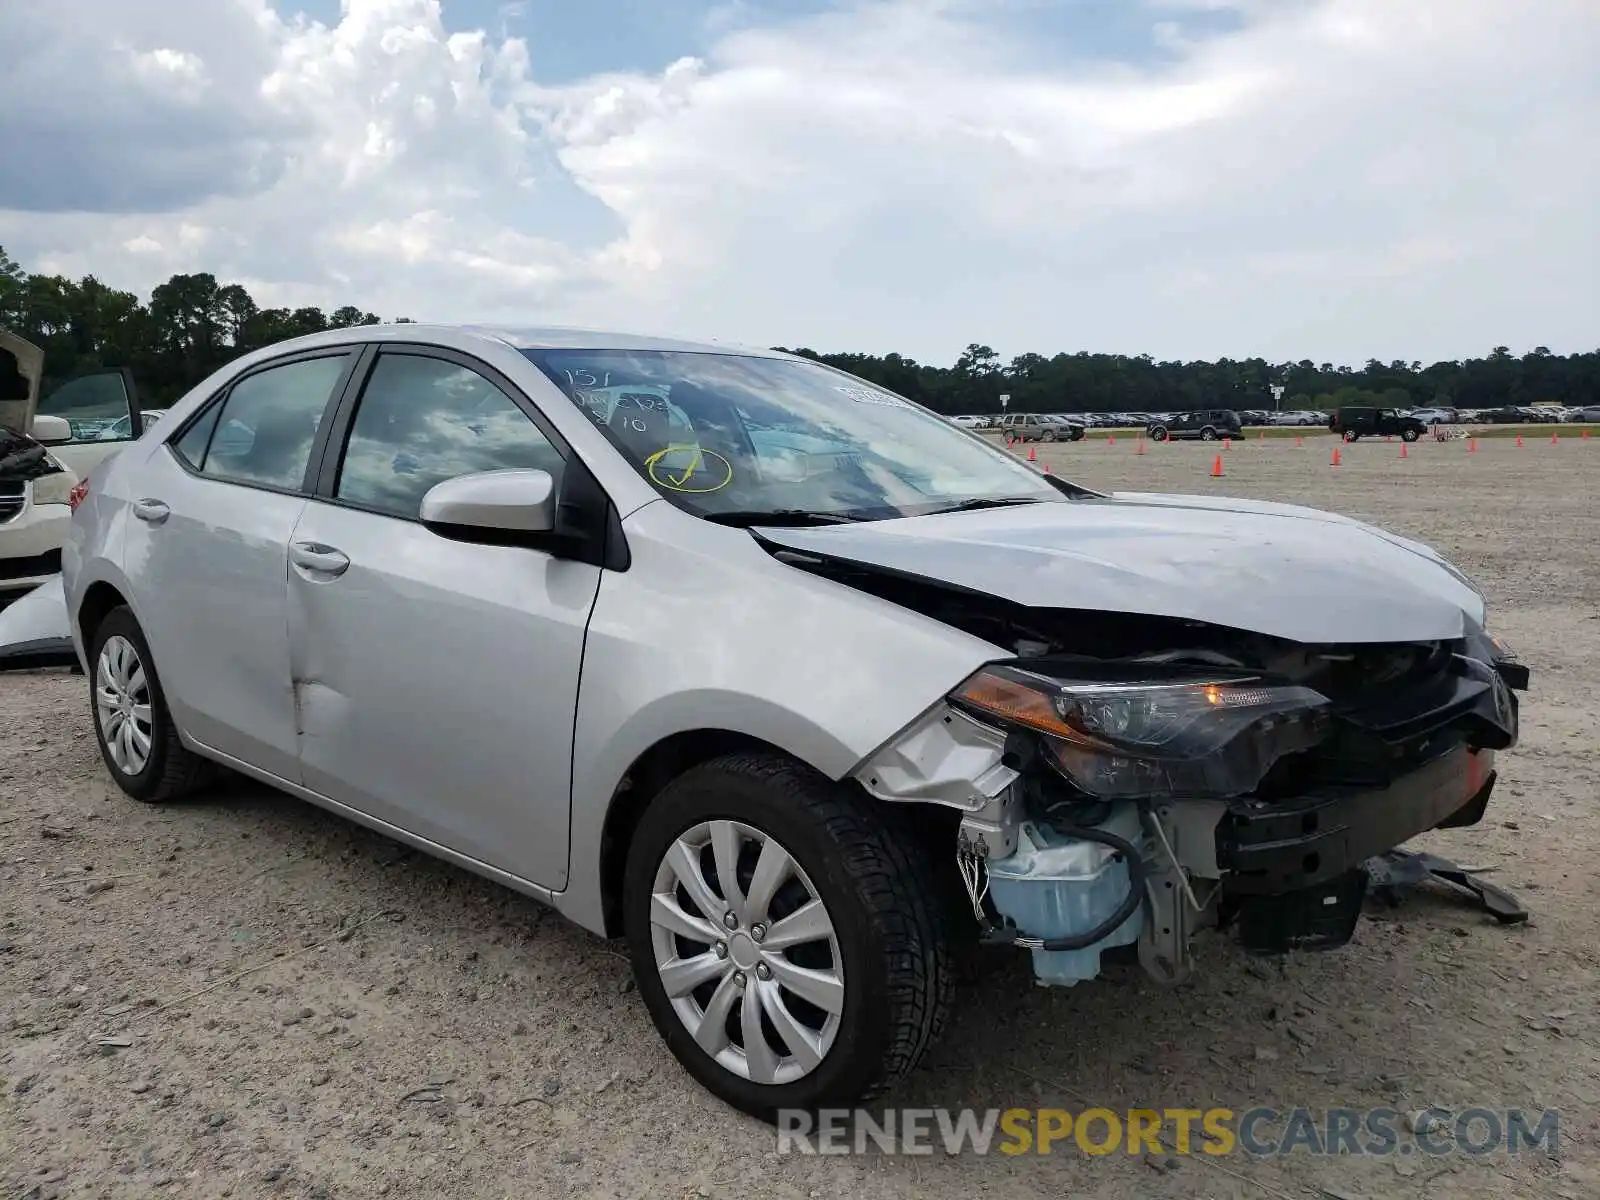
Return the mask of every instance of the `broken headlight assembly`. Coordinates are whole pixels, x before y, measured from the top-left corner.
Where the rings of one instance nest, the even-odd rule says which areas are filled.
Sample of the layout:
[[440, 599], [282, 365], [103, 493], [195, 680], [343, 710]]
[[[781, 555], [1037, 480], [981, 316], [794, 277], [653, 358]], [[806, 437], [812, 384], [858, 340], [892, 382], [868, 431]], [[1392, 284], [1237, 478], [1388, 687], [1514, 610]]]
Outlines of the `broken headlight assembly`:
[[69, 505], [70, 493], [78, 480], [56, 457], [46, 454], [44, 461], [47, 469], [32, 479], [32, 500], [35, 505], [56, 504]]
[[1309, 748], [1321, 741], [1329, 729], [1329, 699], [1309, 688], [1226, 671], [1176, 672], [1141, 681], [1053, 677], [1008, 663], [983, 667], [950, 694], [951, 701], [981, 719], [1041, 735], [1044, 757], [1081, 792], [1103, 799], [1139, 799], [1171, 796], [1221, 799], [1250, 793], [1280, 758]]

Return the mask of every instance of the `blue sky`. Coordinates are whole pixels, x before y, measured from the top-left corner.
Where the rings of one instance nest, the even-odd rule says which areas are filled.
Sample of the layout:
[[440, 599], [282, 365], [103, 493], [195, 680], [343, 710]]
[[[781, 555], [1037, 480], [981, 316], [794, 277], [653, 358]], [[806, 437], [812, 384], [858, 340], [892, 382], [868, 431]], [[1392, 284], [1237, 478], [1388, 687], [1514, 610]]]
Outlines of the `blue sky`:
[[74, 0], [72, 5], [0, 4], [0, 155], [28, 169], [0, 171], [0, 244], [29, 270], [96, 276], [142, 294], [176, 272], [204, 271], [244, 283], [263, 303], [359, 307], [422, 319], [587, 323], [734, 341], [906, 354], [948, 364], [973, 340], [1010, 354], [1077, 350], [1350, 362], [1477, 355], [1496, 347], [1593, 350], [1600, 308], [1600, 163], [1582, 152], [1600, 123], [1600, 7], [1582, 0], [1224, 0], [344, 0]]
[[[703, 53], [718, 35], [733, 29], [797, 21], [829, 10], [854, 7], [834, 0], [450, 0], [445, 8], [446, 28], [500, 30], [529, 39], [537, 48], [535, 61], [541, 76], [551, 82], [568, 82], [605, 71], [657, 69], [680, 57]], [[1164, 23], [1192, 39], [1238, 29], [1242, 18], [1232, 9], [1179, 6], [1152, 19], [1151, 9], [1133, 0], [1001, 0], [994, 18], [1027, 35], [1041, 56], [1146, 61], [1168, 57], [1156, 27]], [[296, 0], [287, 6], [328, 24], [339, 19], [339, 0]]]

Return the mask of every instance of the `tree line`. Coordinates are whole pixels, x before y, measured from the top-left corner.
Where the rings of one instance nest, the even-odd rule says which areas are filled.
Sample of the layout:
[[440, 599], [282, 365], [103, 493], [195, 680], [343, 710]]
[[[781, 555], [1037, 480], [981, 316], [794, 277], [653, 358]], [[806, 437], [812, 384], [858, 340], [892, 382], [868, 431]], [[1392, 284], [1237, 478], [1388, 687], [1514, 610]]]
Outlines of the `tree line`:
[[[1502, 345], [1481, 358], [1431, 363], [1369, 360], [1363, 367], [1303, 361], [1273, 363], [1261, 358], [1185, 362], [1100, 353], [1020, 354], [1006, 363], [992, 348], [974, 342], [948, 367], [922, 363], [899, 354], [821, 353], [806, 347], [791, 351], [854, 373], [946, 414], [999, 412], [1001, 395], [1009, 395], [1009, 412], [1123, 412], [1182, 411], [1200, 408], [1273, 409], [1272, 386], [1283, 386], [1282, 409], [1325, 409], [1351, 404], [1403, 407], [1441, 405], [1476, 409], [1550, 401], [1579, 406], [1600, 404], [1600, 350], [1558, 356], [1542, 346], [1518, 357]], [[44, 349], [49, 383], [102, 367], [129, 366], [149, 407], [163, 406], [234, 357], [296, 335], [379, 322], [381, 317], [354, 307], [261, 308], [244, 287], [205, 273], [175, 275], [152, 290], [148, 302], [90, 276], [77, 279], [27, 272], [0, 249], [0, 324]]]

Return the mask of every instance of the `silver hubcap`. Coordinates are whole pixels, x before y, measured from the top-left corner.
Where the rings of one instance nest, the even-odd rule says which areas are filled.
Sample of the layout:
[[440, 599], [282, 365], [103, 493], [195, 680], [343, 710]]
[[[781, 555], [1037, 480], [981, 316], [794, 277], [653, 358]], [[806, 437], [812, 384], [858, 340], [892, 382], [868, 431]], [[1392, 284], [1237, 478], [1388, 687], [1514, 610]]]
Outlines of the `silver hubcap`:
[[698, 1045], [728, 1071], [759, 1084], [786, 1084], [807, 1075], [823, 1061], [837, 1036], [845, 1000], [842, 961], [833, 922], [809, 878], [781, 844], [758, 830], [737, 821], [717, 820], [690, 827], [669, 847], [657, 870], [651, 901], [652, 940], [658, 974], [674, 1010]]
[[101, 650], [96, 668], [95, 702], [100, 732], [110, 757], [118, 769], [128, 775], [138, 775], [148, 763], [152, 745], [152, 721], [149, 686], [144, 668], [132, 643], [119, 634], [108, 639]]

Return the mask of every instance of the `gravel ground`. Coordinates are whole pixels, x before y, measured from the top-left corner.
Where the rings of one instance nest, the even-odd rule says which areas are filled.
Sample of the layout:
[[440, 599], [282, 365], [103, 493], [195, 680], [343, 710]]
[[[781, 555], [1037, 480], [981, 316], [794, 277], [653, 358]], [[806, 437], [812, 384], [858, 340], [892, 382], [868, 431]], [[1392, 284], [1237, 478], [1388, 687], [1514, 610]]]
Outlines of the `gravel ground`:
[[1529, 925], [1503, 929], [1443, 891], [1426, 889], [1395, 910], [1371, 909], [1347, 950], [1265, 964], [1210, 938], [1195, 982], [1167, 993], [1127, 970], [1075, 991], [1034, 989], [1020, 961], [964, 988], [950, 1032], [895, 1101], [920, 1105], [1170, 1107], [1560, 1108], [1561, 1155], [1166, 1160], [1137, 1156], [777, 1157], [772, 1132], [710, 1100], [670, 1061], [636, 998], [622, 954], [529, 901], [253, 784], [172, 808], [144, 808], [115, 794], [94, 750], [82, 678], [52, 671], [0, 676], [0, 1184], [19, 1196], [550, 1197], [1475, 1197], [1600, 1195], [1600, 1035], [1595, 730], [1600, 721], [1599, 444], [1421, 443], [1398, 462], [1399, 443], [1362, 442], [1330, 468], [1327, 442], [1243, 441], [1224, 454], [1226, 478], [1210, 479], [1211, 446], [1153, 446], [1142, 456], [1122, 437], [1042, 450], [1053, 470], [1104, 488], [1220, 492], [1314, 504], [1372, 520], [1433, 543], [1476, 576], [1492, 597], [1494, 624], [1534, 669], [1521, 747], [1502, 758], [1501, 784], [1484, 824], [1424, 839], [1442, 854], [1489, 867], [1534, 910]]

